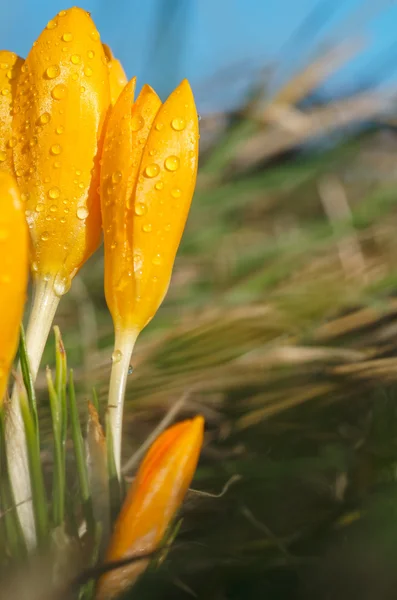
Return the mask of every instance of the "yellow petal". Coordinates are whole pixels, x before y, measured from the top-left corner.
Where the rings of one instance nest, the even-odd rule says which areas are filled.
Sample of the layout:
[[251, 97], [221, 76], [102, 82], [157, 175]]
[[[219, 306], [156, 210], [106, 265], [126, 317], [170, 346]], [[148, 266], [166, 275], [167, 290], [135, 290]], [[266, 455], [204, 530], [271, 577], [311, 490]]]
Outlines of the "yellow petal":
[[[107, 199], [109, 203], [109, 230], [105, 229], [105, 288], [106, 296], [116, 329], [128, 329], [141, 331], [154, 315], [167, 292], [175, 257], [186, 221], [196, 181], [198, 154], [198, 118], [193, 96], [189, 84], [185, 79], [156, 113], [140, 160], [135, 161], [130, 169], [129, 185], [120, 196], [116, 187]], [[119, 116], [111, 115], [112, 137], [116, 139], [123, 126]], [[110, 172], [120, 160], [115, 152], [110, 156], [104, 155], [104, 166]], [[145, 119], [141, 119], [138, 135], [132, 137], [132, 147], [143, 142]], [[124, 206], [121, 220], [111, 225], [111, 215], [113, 211], [121, 213]]]
[[110, 85], [110, 89], [111, 103], [113, 106], [116, 102], [120, 94], [128, 82], [128, 80], [122, 65], [120, 61], [115, 58], [110, 48], [107, 44], [103, 44], [104, 51], [108, 62], [109, 75]]
[[61, 12], [50, 22], [37, 40], [23, 65], [15, 102], [14, 133], [16, 144], [14, 148], [14, 162], [20, 188], [27, 199], [25, 207], [33, 245], [33, 270], [36, 276], [55, 278], [54, 288], [59, 295], [67, 291], [71, 278], [97, 247], [100, 241], [101, 221], [98, 190], [99, 180], [99, 159], [102, 143], [102, 129], [110, 102], [108, 68], [99, 35], [89, 15], [79, 7]]
[[7, 51], [0, 51], [0, 170], [5, 170], [12, 174], [14, 173], [12, 158], [12, 148], [13, 144], [12, 133], [12, 104], [15, 97], [16, 85], [17, 78], [20, 72], [23, 60], [14, 53]]
[[28, 271], [28, 232], [16, 182], [10, 174], [4, 171], [0, 171], [0, 252], [1, 256], [0, 267], [0, 406], [4, 395], [9, 371], [16, 352], [26, 295]]
[[[133, 274], [136, 262], [131, 241], [132, 221], [135, 216], [133, 199], [144, 147], [155, 116], [161, 105], [161, 101], [149, 85], [144, 87], [133, 105], [135, 78], [124, 89], [111, 113], [106, 133], [101, 174], [101, 195], [105, 250], [105, 292], [108, 305], [116, 327], [128, 327], [130, 311], [135, 307], [135, 278]], [[140, 209], [135, 207], [135, 211]]]
[[[162, 540], [166, 530], [184, 498], [195, 472], [203, 440], [204, 418], [199, 416], [191, 420], [184, 421], [170, 428], [158, 437], [147, 454], [128, 493], [116, 524], [107, 555], [107, 561], [115, 561], [132, 556], [153, 552]], [[109, 600], [117, 596], [126, 587], [130, 586], [147, 565], [147, 561], [139, 561], [118, 570], [111, 571], [100, 579], [95, 600]]]
[[135, 205], [141, 203], [148, 208], [142, 216], [134, 219], [132, 237], [135, 254], [142, 257], [142, 273], [137, 275], [137, 296], [145, 300], [136, 307], [133, 323], [141, 330], [153, 317], [167, 292], [175, 258], [186, 222], [195, 186], [198, 160], [198, 118], [193, 96], [188, 82], [184, 80], [163, 105], [157, 114], [144, 151], [137, 186]]

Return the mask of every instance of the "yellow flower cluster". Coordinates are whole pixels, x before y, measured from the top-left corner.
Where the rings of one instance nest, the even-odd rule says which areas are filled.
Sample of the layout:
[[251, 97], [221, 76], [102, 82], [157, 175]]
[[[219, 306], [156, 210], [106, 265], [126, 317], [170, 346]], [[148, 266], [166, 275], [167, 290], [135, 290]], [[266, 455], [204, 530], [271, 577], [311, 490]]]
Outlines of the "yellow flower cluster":
[[[76, 273], [98, 247], [103, 233], [105, 258], [105, 295], [115, 328], [115, 345], [109, 396], [109, 413], [117, 468], [120, 473], [121, 429], [124, 392], [130, 357], [137, 336], [155, 314], [167, 292], [175, 258], [187, 217], [195, 185], [198, 156], [198, 119], [193, 96], [188, 81], [183, 81], [163, 104], [150, 86], [144, 86], [135, 101], [135, 78], [128, 82], [121, 64], [102, 41], [89, 13], [77, 7], [60, 12], [49, 21], [24, 61], [12, 52], [0, 51], [0, 246], [2, 257], [0, 264], [0, 403], [5, 394], [9, 373], [15, 354], [25, 301], [29, 263], [35, 291], [27, 335], [27, 348], [34, 380], [59, 299], [69, 290]], [[176, 425], [159, 437], [145, 459], [119, 518], [108, 555], [109, 561], [130, 555], [140, 549], [151, 550], [157, 547], [193, 476], [202, 442], [203, 418], [198, 418]], [[10, 478], [22, 526], [27, 532], [29, 523], [29, 497], [26, 451], [21, 436], [22, 422], [18, 414], [18, 392], [14, 389], [5, 423]], [[117, 573], [102, 578], [97, 591], [97, 598], [111, 597], [126, 584]], [[127, 578], [129, 582], [136, 571], [135, 565]]]

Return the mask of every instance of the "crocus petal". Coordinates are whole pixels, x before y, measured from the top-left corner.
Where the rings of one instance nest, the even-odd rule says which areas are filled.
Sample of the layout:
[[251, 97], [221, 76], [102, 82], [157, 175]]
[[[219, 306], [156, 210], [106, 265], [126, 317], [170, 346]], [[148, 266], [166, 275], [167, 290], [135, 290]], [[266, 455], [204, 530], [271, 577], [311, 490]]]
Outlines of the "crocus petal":
[[[199, 416], [191, 420], [184, 421], [166, 430], [154, 443], [147, 454], [129, 491], [120, 514], [117, 520], [107, 556], [107, 561], [114, 561], [129, 557], [149, 553], [156, 549], [163, 538], [166, 530], [181, 504], [193, 477], [197, 464], [203, 440], [204, 419]], [[140, 561], [110, 572], [101, 578], [98, 585], [96, 600], [109, 600], [116, 597], [122, 590], [131, 585], [147, 565], [147, 561]]]
[[[124, 124], [120, 105], [125, 102], [125, 115], [128, 107], [126, 100], [128, 86], [121, 95], [112, 112], [107, 130], [101, 180], [102, 204], [105, 227], [105, 293], [116, 329], [130, 329], [139, 332], [151, 320], [161, 303], [167, 291], [175, 258], [187, 217], [195, 185], [198, 159], [198, 117], [192, 93], [188, 83], [185, 79], [161, 107], [151, 88], [145, 87], [131, 111], [131, 122], [127, 117]], [[117, 150], [118, 140], [126, 136], [130, 145], [129, 164], [122, 150], [123, 142]]]
[[107, 44], [103, 44], [103, 47], [108, 63], [110, 87], [111, 104], [114, 105], [116, 102], [120, 94], [128, 82], [128, 80], [122, 65], [120, 61], [115, 58], [110, 48]]
[[161, 105], [161, 101], [150, 86], [145, 85], [134, 104], [135, 78], [124, 89], [111, 113], [106, 133], [101, 174], [101, 195], [105, 250], [105, 292], [108, 305], [116, 327], [128, 328], [131, 314], [135, 305], [136, 286], [134, 272], [137, 263], [131, 238], [133, 226], [132, 222], [139, 209], [133, 202], [134, 194], [144, 147], [155, 117]]
[[99, 175], [99, 159], [102, 131], [110, 100], [108, 68], [99, 35], [88, 13], [78, 7], [61, 12], [49, 22], [30, 52], [24, 64], [18, 81], [14, 112], [14, 162], [19, 185], [26, 200], [25, 208], [33, 243], [33, 272], [39, 277], [55, 277], [55, 285], [60, 294], [68, 290], [71, 278], [100, 243], [101, 219], [98, 193]]
[[12, 133], [12, 104], [15, 97], [16, 85], [17, 78], [20, 72], [23, 60], [14, 53], [7, 51], [0, 51], [0, 170], [5, 170], [14, 175], [12, 156], [12, 148], [13, 144]]
[[0, 171], [0, 252], [1, 256], [0, 267], [0, 399], [0, 406], [4, 396], [9, 371], [16, 352], [26, 295], [28, 272], [28, 232], [17, 185], [13, 177], [5, 171]]

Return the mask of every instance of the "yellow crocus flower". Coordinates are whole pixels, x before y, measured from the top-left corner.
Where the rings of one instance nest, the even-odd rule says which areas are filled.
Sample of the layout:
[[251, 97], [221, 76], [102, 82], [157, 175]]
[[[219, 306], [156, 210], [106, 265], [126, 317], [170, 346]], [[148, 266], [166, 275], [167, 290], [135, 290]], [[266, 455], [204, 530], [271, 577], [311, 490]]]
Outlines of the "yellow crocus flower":
[[12, 156], [12, 147], [13, 143], [12, 134], [12, 105], [15, 95], [17, 78], [20, 72], [23, 60], [14, 53], [7, 51], [0, 51], [0, 170], [5, 170], [14, 175]]
[[[99, 197], [99, 165], [103, 134], [103, 127], [110, 105], [109, 71], [98, 31], [88, 13], [78, 7], [61, 11], [50, 21], [33, 46], [21, 68], [17, 83], [13, 111], [13, 135], [8, 144], [12, 147], [14, 165], [31, 237], [31, 265], [34, 281], [34, 297], [27, 330], [27, 347], [33, 379], [36, 377], [45, 345], [60, 298], [69, 289], [73, 276], [99, 245], [101, 237], [101, 215]], [[5, 424], [9, 473], [19, 517], [29, 547], [35, 546], [35, 531], [31, 504], [28, 500], [31, 496], [24, 429], [16, 390], [14, 390]]]
[[88, 13], [78, 7], [61, 12], [49, 23], [33, 46], [23, 66], [18, 80], [14, 108], [13, 131], [13, 152], [16, 174], [25, 204], [33, 245], [33, 257], [32, 268], [36, 279], [52, 278], [56, 295], [62, 295], [70, 286], [71, 278], [99, 245], [101, 233], [101, 216], [98, 196], [100, 151], [103, 126], [110, 100], [108, 68], [99, 35]]
[[[128, 493], [115, 526], [106, 558], [107, 562], [117, 561], [131, 557], [149, 554], [158, 548], [170, 523], [182, 502], [194, 475], [203, 441], [204, 418], [198, 415], [194, 419], [181, 422], [171, 427], [160, 435], [149, 450], [142, 463], [135, 479]], [[99, 579], [95, 600], [111, 600], [119, 595], [123, 590], [131, 585], [147, 566], [148, 560], [137, 561], [109, 572]]]
[[103, 220], [105, 257], [105, 296], [113, 319], [116, 335], [109, 395], [109, 412], [114, 444], [116, 469], [120, 472], [120, 455], [123, 401], [129, 362], [136, 337], [156, 313], [168, 289], [176, 254], [184, 228], [195, 186], [198, 157], [198, 118], [193, 96], [189, 83], [185, 79], [163, 104], [150, 86], [144, 86], [136, 101], [134, 97], [135, 80], [132, 80], [124, 89], [112, 110], [106, 130], [101, 173], [101, 200]]
[[9, 371], [16, 352], [25, 301], [28, 276], [28, 232], [17, 185], [13, 177], [5, 171], [0, 171], [0, 249], [1, 257], [0, 266], [0, 316], [1, 320], [0, 329], [0, 407], [4, 397]]

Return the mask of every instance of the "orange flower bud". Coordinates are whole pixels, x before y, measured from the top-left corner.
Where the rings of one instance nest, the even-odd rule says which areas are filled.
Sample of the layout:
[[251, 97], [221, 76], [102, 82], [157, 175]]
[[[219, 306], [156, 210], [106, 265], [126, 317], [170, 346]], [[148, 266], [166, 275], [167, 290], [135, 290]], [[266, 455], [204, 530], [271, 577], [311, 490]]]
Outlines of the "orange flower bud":
[[[117, 520], [107, 555], [107, 561], [115, 561], [134, 556], [145, 555], [155, 550], [163, 539], [166, 530], [184, 498], [195, 472], [203, 440], [204, 418], [200, 416], [178, 423], [160, 435], [149, 450], [140, 467]], [[134, 582], [138, 576], [146, 567], [148, 561], [141, 560], [109, 572], [99, 580], [96, 596], [96, 600], [110, 600]]]
[[101, 219], [98, 193], [99, 177], [99, 159], [102, 131], [110, 100], [108, 69], [99, 34], [87, 12], [77, 7], [61, 12], [49, 22], [30, 52], [21, 70], [15, 101], [13, 127], [14, 163], [33, 243], [33, 272], [38, 279], [54, 279], [54, 290], [60, 296], [68, 290], [72, 277], [99, 245], [101, 233]]
[[17, 78], [20, 72], [23, 60], [14, 53], [7, 51], [0, 51], [0, 170], [5, 170], [14, 175], [12, 156], [12, 147], [13, 143], [12, 136], [12, 105], [15, 95]]
[[153, 90], [148, 86], [144, 86], [137, 100], [133, 103], [135, 83], [133, 79], [124, 89], [112, 110], [106, 130], [101, 177], [101, 198], [104, 229], [105, 261], [105, 294], [116, 330], [130, 330], [139, 333], [152, 318], [160, 305], [167, 291], [175, 258], [187, 217], [195, 185], [198, 155], [198, 118], [193, 96], [188, 82], [184, 80], [163, 105]]
[[5, 171], [0, 171], [0, 201], [1, 205], [0, 218], [0, 252], [1, 256], [0, 269], [0, 406], [3, 399], [6, 388], [9, 371], [16, 352], [25, 301], [28, 275], [28, 233], [25, 219], [20, 201], [18, 187], [13, 177]]
[[120, 61], [115, 58], [110, 48], [107, 44], [103, 44], [103, 47], [108, 63], [109, 72], [110, 88], [111, 103], [113, 106], [116, 102], [120, 94], [128, 82], [128, 80], [122, 65]]

